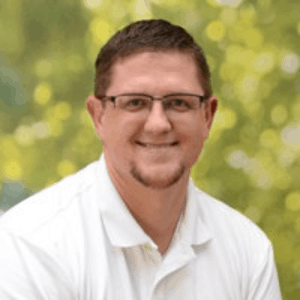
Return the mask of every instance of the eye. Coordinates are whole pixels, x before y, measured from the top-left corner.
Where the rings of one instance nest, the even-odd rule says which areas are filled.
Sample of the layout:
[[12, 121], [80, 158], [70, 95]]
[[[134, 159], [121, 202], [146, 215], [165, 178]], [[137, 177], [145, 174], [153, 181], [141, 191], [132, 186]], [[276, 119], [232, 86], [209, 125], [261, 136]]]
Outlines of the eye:
[[186, 111], [191, 109], [192, 108], [190, 104], [186, 99], [180, 98], [174, 98], [169, 100], [168, 99], [166, 106], [167, 104], [167, 108], [169, 108], [180, 111]]
[[122, 104], [121, 107], [126, 110], [131, 111], [135, 111], [140, 110], [147, 107], [149, 104], [149, 100], [142, 97], [125, 97], [120, 100], [122, 100]]
[[127, 105], [127, 107], [131, 107], [136, 108], [142, 107], [146, 105], [146, 101], [144, 99], [136, 98], [134, 99], [132, 99], [128, 100]]
[[182, 107], [182, 106], [186, 107], [188, 106], [187, 102], [181, 99], [177, 99], [173, 100], [173, 106], [178, 107]]
[[137, 98], [135, 99], [129, 100], [129, 105], [134, 106], [139, 106], [143, 104], [144, 104], [145, 101], [142, 99]]

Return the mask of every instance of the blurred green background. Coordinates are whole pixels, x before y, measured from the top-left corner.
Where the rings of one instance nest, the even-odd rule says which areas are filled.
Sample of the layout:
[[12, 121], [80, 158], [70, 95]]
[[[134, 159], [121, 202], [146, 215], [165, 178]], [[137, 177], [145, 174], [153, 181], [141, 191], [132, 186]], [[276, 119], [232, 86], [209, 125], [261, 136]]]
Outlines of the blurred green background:
[[99, 49], [115, 31], [136, 20], [151, 18], [163, 18], [186, 28], [204, 49], [212, 72], [214, 93], [219, 97], [220, 104], [210, 137], [198, 162], [192, 169], [192, 175], [197, 185], [205, 191], [247, 215], [265, 231], [273, 243], [283, 297], [286, 300], [300, 300], [300, 79], [299, 75], [300, 23], [300, 0], [198, 0], [1, 0], [0, 7], [0, 209], [6, 210], [34, 193], [75, 172], [99, 157], [103, 146], [94, 132], [91, 121], [84, 107], [84, 101], [93, 90], [94, 73], [93, 64]]

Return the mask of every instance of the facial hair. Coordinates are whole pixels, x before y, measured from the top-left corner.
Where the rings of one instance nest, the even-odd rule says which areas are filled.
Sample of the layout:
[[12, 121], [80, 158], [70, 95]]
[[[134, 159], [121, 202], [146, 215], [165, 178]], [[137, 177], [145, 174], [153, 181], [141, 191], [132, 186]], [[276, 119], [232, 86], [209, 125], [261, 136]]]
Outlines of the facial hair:
[[170, 177], [170, 178], [163, 180], [155, 180], [144, 174], [142, 172], [139, 168], [135, 162], [132, 162], [130, 172], [133, 177], [142, 184], [147, 187], [154, 189], [165, 189], [170, 187], [179, 181], [185, 172], [186, 168], [182, 163], [173, 175], [168, 177]]

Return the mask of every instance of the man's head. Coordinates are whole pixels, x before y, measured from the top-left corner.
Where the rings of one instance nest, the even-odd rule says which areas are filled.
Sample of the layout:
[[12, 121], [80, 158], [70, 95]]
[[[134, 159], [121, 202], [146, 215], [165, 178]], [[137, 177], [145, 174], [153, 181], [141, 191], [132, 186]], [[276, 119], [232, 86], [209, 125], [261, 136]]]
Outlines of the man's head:
[[[136, 184], [141, 184], [152, 189], [165, 189], [173, 186], [177, 183], [182, 184], [188, 179], [190, 169], [197, 159], [209, 132], [217, 106], [217, 99], [212, 95], [209, 80], [209, 71], [204, 57], [200, 49], [189, 35], [182, 28], [174, 26], [165, 21], [159, 20], [134, 23], [115, 35], [101, 51], [96, 62], [97, 70], [97, 75], [95, 96], [90, 96], [86, 102], [87, 108], [93, 120], [98, 136], [102, 139], [106, 164], [110, 174], [115, 184], [126, 186], [130, 189], [137, 188]], [[103, 106], [100, 102], [108, 104]]]
[[210, 72], [204, 55], [202, 50], [195, 42], [192, 36], [181, 27], [175, 26], [164, 20], [143, 20], [131, 24], [115, 34], [101, 50], [95, 63], [96, 72], [95, 85], [95, 96], [102, 96], [106, 95], [106, 91], [111, 82], [112, 72], [112, 66], [119, 60], [128, 56], [143, 52], [147, 52], [151, 51], [156, 52], [171, 51], [177, 51], [189, 54], [193, 57], [198, 70], [198, 75], [206, 96], [208, 97], [212, 95], [210, 76]]

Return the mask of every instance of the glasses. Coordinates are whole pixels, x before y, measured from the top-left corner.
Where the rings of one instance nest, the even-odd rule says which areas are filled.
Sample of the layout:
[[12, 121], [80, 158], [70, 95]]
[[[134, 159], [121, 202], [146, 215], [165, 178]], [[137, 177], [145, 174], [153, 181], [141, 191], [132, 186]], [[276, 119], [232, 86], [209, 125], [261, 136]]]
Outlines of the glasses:
[[112, 101], [117, 109], [124, 111], [139, 114], [147, 112], [147, 113], [151, 111], [153, 105], [153, 101], [158, 100], [162, 101], [163, 107], [166, 113], [185, 113], [192, 112], [196, 110], [200, 107], [201, 103], [205, 101], [208, 97], [199, 95], [178, 93], [179, 94], [172, 94], [161, 97], [154, 97], [149, 95], [141, 94], [125, 94], [114, 96], [110, 96], [96, 97], [102, 101]]

